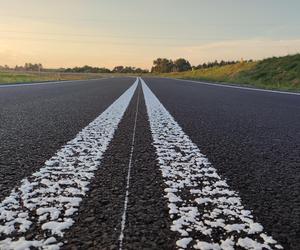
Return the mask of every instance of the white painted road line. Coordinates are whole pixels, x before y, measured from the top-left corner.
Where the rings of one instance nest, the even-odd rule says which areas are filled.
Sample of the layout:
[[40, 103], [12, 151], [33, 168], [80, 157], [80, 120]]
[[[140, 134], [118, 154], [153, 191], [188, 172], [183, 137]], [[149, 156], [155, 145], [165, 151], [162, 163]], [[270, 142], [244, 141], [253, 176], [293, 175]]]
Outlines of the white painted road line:
[[139, 107], [139, 101], [140, 93], [138, 92], [137, 102], [136, 107], [135, 117], [133, 131], [131, 145], [130, 158], [129, 156], [128, 172], [126, 182], [126, 191], [125, 195], [123, 212], [122, 216], [121, 225], [121, 229], [119, 239], [119, 250], [122, 250], [123, 248], [124, 231], [126, 223], [127, 212], [128, 200], [129, 194], [130, 180], [131, 176], [132, 160], [134, 150], [136, 131], [137, 118]]
[[251, 211], [245, 209], [237, 192], [230, 189], [226, 182], [218, 175], [216, 170], [198, 148], [183, 131], [179, 125], [142, 80], [142, 84], [153, 141], [161, 171], [165, 182], [168, 187], [165, 191], [168, 202], [170, 217], [172, 220], [171, 230], [179, 233], [180, 236], [176, 243], [178, 248], [183, 249], [188, 247], [190, 248], [208, 250], [215, 250], [226, 249], [230, 250], [238, 248], [247, 249], [282, 249], [282, 247], [270, 236], [263, 230], [263, 226], [254, 220]]
[[294, 95], [300, 96], [300, 93], [298, 92], [291, 92], [272, 90], [264, 89], [260, 89], [253, 87], [246, 87], [233, 85], [227, 84], [211, 83], [200, 81], [189, 80], [172, 78], [165, 78], [167, 79], [181, 81], [194, 83], [211, 86], [219, 87], [230, 88], [246, 90], [264, 92], [279, 94], [283, 94]]
[[[82, 199], [88, 190], [88, 186], [100, 164], [104, 153], [113, 137], [118, 125], [124, 114], [137, 87], [138, 78], [133, 85], [126, 91], [110, 106], [99, 116], [79, 133], [74, 139], [70, 141], [51, 158], [45, 164], [41, 169], [22, 181], [21, 186], [14, 189], [9, 196], [0, 203], [0, 237], [5, 240], [0, 241], [0, 250], [13, 249], [27, 249], [34, 247], [45, 249], [58, 249], [63, 243], [63, 239], [64, 231], [72, 226], [74, 222], [72, 216], [77, 210]], [[27, 240], [24, 236], [29, 236], [32, 232], [37, 236], [32, 240]]]

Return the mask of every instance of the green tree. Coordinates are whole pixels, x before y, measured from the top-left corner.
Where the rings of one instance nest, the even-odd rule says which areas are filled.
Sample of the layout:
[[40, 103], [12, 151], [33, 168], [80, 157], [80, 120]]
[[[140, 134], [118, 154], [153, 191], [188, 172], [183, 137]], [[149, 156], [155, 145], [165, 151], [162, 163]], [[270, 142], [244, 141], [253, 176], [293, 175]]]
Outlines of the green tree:
[[116, 66], [115, 68], [114, 66], [113, 72], [116, 73], [122, 73], [123, 69], [124, 71], [124, 66]]
[[174, 65], [172, 61], [173, 60], [171, 60], [164, 58], [159, 58], [153, 61], [153, 66], [151, 70], [151, 72], [158, 73], [167, 73], [172, 71]]
[[178, 72], [188, 71], [192, 69], [191, 64], [187, 60], [183, 58], [180, 58], [174, 61], [173, 71]]

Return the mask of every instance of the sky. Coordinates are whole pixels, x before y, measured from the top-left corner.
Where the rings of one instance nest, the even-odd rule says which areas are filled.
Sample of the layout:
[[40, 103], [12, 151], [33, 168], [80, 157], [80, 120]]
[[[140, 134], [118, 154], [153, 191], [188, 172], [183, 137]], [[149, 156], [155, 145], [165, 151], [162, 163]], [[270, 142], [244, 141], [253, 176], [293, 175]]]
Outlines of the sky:
[[181, 57], [188, 59], [193, 65], [216, 60], [259, 59], [274, 56], [293, 54], [300, 52], [300, 0], [155, 0], [35, 0], [0, 0], [0, 65], [22, 65], [26, 62], [41, 63], [46, 67], [70, 67], [86, 65], [112, 68], [117, 65], [131, 66], [150, 68], [154, 59], [161, 57], [175, 59]]

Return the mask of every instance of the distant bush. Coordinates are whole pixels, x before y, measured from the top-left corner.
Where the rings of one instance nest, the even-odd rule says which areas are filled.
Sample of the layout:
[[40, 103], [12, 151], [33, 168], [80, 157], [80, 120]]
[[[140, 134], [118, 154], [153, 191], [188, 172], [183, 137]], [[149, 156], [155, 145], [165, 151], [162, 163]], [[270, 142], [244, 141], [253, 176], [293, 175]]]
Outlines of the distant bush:
[[111, 71], [109, 69], [105, 68], [94, 67], [86, 65], [82, 67], [78, 67], [63, 69], [61, 69], [62, 72], [66, 72], [81, 73], [110, 73]]
[[249, 62], [253, 62], [253, 60], [249, 60], [243, 61], [245, 60], [239, 61], [225, 61], [223, 60], [219, 61], [215, 60], [214, 62], [211, 62], [200, 64], [197, 66], [193, 66], [193, 69], [196, 70], [201, 69], [205, 69], [214, 67], [219, 66], [219, 67], [221, 66], [232, 65], [237, 64], [242, 62], [245, 63]]
[[117, 66], [111, 71], [114, 73], [148, 73], [149, 71], [144, 69], [132, 67], [131, 66], [127, 67], [126, 65], [126, 67], [122, 66]]

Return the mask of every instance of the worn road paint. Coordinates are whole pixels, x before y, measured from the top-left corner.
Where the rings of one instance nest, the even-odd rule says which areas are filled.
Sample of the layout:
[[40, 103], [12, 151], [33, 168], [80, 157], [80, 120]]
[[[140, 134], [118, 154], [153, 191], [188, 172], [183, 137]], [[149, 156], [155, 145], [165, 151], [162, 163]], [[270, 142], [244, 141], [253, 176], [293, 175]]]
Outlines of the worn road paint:
[[218, 175], [216, 170], [198, 148], [183, 131], [179, 125], [142, 80], [142, 85], [154, 144], [159, 164], [164, 180], [168, 187], [165, 190], [165, 195], [168, 200], [169, 213], [173, 223], [171, 227], [172, 231], [178, 232], [179, 237], [176, 243], [178, 248], [186, 248], [218, 250], [223, 249], [231, 250], [236, 248], [249, 249], [282, 249], [282, 246], [264, 232], [263, 226], [254, 220], [250, 210], [245, 209], [237, 192], [230, 189], [226, 182]]
[[133, 85], [127, 90], [99, 116], [80, 132], [74, 139], [70, 141], [64, 146], [36, 172], [29, 177], [22, 180], [20, 187], [15, 188], [8, 197], [3, 200], [0, 204], [0, 249], [27, 249], [34, 247], [45, 249], [58, 249], [63, 243], [63, 239], [64, 231], [71, 227], [74, 223], [72, 217], [77, 210], [83, 198], [88, 190], [88, 186], [100, 164], [103, 154], [106, 150], [128, 106], [137, 87], [138, 78]]

